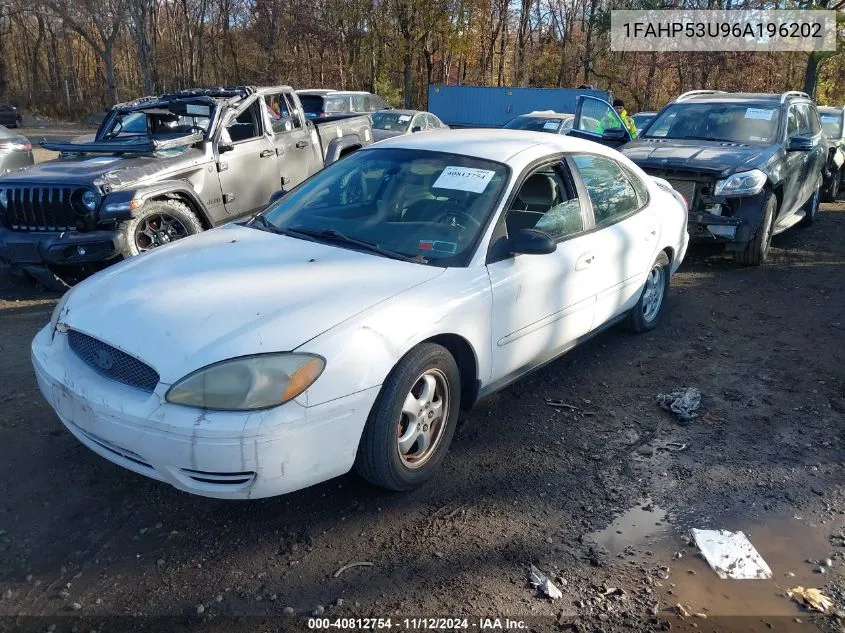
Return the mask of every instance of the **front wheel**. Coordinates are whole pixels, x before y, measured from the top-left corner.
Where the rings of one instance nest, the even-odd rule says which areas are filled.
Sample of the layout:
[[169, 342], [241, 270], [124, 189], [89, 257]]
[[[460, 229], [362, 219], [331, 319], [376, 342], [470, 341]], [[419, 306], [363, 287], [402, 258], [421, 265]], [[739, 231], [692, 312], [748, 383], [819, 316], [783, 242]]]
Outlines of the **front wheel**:
[[150, 201], [145, 204], [137, 216], [125, 222], [121, 226], [124, 236], [125, 244], [123, 256], [130, 257], [203, 231], [203, 227], [196, 215], [183, 202], [172, 199]]
[[378, 486], [395, 491], [411, 490], [421, 485], [433, 476], [443, 460], [453, 437], [460, 406], [460, 374], [454, 358], [446, 349], [439, 345], [427, 343], [414, 348], [399, 361], [386, 380], [369, 416], [357, 451], [355, 469], [363, 478]]
[[654, 329], [658, 325], [668, 290], [671, 271], [670, 260], [665, 252], [661, 252], [655, 261], [648, 275], [642, 292], [639, 299], [628, 315], [626, 325], [629, 330], [635, 332], [644, 332]]
[[777, 207], [777, 200], [773, 192], [768, 192], [763, 202], [761, 219], [755, 235], [741, 252], [736, 253], [735, 260], [742, 265], [751, 266], [758, 266], [764, 263], [767, 258], [771, 244]]

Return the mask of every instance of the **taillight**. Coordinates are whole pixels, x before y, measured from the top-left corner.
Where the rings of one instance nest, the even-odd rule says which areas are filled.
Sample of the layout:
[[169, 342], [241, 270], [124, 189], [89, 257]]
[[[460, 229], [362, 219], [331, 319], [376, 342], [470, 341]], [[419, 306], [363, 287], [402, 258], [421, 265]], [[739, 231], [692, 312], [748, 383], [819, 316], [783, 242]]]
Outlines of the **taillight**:
[[32, 149], [31, 143], [29, 142], [17, 143], [19, 142], [0, 142], [0, 150], [17, 151], [28, 151]]

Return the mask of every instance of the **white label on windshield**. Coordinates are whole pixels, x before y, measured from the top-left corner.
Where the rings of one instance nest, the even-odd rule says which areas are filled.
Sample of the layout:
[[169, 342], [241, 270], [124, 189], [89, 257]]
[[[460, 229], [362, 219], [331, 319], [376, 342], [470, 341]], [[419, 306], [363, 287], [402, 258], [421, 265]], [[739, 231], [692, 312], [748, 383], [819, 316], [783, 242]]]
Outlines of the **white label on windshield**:
[[400, 115], [398, 120], [400, 121], [398, 122], [406, 122], [410, 120], [412, 116], [408, 115]]
[[776, 110], [770, 109], [747, 108], [745, 113], [744, 118], [751, 119], [771, 121], [774, 114]]
[[560, 122], [558, 121], [548, 121], [544, 123], [543, 128], [545, 130], [558, 130], [560, 126]]
[[432, 187], [437, 188], [449, 189], [481, 193], [485, 190], [488, 184], [492, 179], [495, 173], [494, 171], [475, 168], [470, 168], [455, 166], [447, 166], [436, 180]]
[[207, 116], [210, 114], [210, 110], [209, 106], [188, 104], [186, 106], [186, 114]]

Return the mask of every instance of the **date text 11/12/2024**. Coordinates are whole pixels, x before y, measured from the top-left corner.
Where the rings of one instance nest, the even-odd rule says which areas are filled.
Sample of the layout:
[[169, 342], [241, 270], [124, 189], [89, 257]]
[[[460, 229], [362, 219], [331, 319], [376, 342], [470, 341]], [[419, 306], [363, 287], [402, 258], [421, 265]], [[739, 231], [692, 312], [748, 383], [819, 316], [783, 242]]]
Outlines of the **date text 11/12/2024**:
[[528, 624], [522, 620], [513, 620], [509, 618], [488, 617], [472, 618], [450, 618], [429, 617], [425, 618], [308, 618], [308, 629], [317, 630], [342, 629], [349, 630], [388, 630], [392, 629], [411, 630], [528, 630]]

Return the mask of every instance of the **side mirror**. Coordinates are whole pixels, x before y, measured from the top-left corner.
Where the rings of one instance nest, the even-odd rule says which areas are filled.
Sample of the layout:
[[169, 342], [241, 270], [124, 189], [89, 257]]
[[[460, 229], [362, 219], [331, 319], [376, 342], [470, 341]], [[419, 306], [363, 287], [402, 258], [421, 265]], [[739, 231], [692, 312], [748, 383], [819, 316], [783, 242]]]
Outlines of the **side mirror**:
[[422, 127], [420, 126], [415, 126], [411, 128], [411, 133], [417, 133], [422, 131]]
[[268, 205], [273, 204], [284, 196], [287, 192], [283, 189], [274, 192], [269, 199]]
[[543, 255], [555, 252], [557, 244], [549, 235], [541, 231], [534, 229], [523, 229], [516, 233], [514, 237], [510, 239], [509, 250], [511, 254]]
[[628, 140], [628, 135], [627, 131], [623, 128], [610, 128], [612, 129], [605, 130], [602, 134], [602, 139], [610, 141], [623, 141]]
[[224, 141], [221, 139], [218, 143], [217, 147], [218, 149], [218, 153], [222, 154], [233, 150], [234, 146], [232, 143]]
[[787, 151], [809, 151], [813, 149], [813, 142], [811, 138], [800, 136], [795, 136], [790, 139], [788, 144]]

